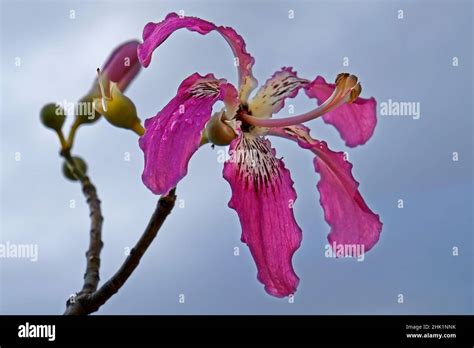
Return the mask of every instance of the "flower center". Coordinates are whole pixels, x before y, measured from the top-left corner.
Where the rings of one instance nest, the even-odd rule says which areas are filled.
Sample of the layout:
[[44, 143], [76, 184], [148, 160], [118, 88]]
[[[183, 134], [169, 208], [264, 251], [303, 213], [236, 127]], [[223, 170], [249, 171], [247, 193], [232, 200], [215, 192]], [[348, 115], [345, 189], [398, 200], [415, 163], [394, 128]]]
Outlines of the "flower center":
[[236, 119], [241, 122], [241, 126], [240, 127], [241, 131], [245, 133], [249, 133], [252, 129], [254, 126], [250, 123], [245, 120], [245, 116], [248, 115], [252, 115], [251, 111], [249, 109], [248, 104], [244, 103], [246, 104], [240, 104], [239, 108], [237, 111], [236, 115]]

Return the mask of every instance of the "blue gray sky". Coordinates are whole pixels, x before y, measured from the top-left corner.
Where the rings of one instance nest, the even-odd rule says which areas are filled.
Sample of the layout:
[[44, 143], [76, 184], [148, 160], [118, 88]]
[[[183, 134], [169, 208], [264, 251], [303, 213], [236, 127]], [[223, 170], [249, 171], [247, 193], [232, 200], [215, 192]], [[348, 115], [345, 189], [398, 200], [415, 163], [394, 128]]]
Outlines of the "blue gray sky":
[[[145, 23], [160, 20], [173, 10], [235, 28], [246, 40], [248, 50], [255, 58], [254, 76], [262, 83], [282, 66], [291, 66], [309, 80], [321, 75], [332, 81], [340, 71], [355, 73], [362, 81], [364, 97], [374, 96], [379, 104], [389, 101], [420, 103], [420, 118], [380, 115], [374, 136], [366, 145], [347, 150], [335, 129], [319, 120], [309, 122], [314, 137], [326, 140], [332, 149], [348, 151], [363, 196], [370, 207], [381, 216], [384, 226], [378, 245], [363, 260], [325, 258], [324, 253], [329, 226], [325, 223], [316, 188], [318, 177], [312, 167], [312, 155], [281, 139], [271, 141], [291, 171], [298, 197], [295, 206], [295, 216], [303, 231], [303, 244], [294, 257], [294, 267], [301, 281], [293, 303], [267, 295], [256, 278], [256, 268], [247, 247], [240, 242], [240, 227], [236, 213], [227, 207], [231, 193], [218, 161], [220, 149], [203, 148], [191, 159], [188, 176], [178, 186], [178, 204], [130, 280], [98, 313], [105, 314], [473, 314], [473, 66], [473, 4], [469, 1], [367, 1], [233, 1], [1, 1], [1, 243], [38, 245], [38, 260], [0, 258], [0, 312], [4, 314], [54, 314], [63, 312], [67, 297], [81, 288], [88, 242], [88, 211], [78, 184], [67, 181], [61, 176], [56, 135], [41, 126], [37, 115], [44, 103], [65, 100], [75, 101], [88, 90], [98, 68], [113, 48], [124, 41], [140, 37]], [[125, 259], [125, 249], [133, 246], [148, 221], [157, 200], [140, 182], [143, 160], [135, 134], [111, 126], [104, 120], [79, 130], [74, 152], [87, 160], [91, 177], [98, 188], [105, 216], [101, 276], [105, 281]], [[182, 30], [173, 35], [155, 54], [151, 66], [140, 74], [127, 93], [134, 101], [142, 119], [153, 116], [173, 97], [180, 82], [193, 72], [209, 73], [236, 83], [232, 52], [217, 34], [202, 36]], [[290, 102], [297, 114], [310, 110], [316, 104], [302, 94]], [[343, 66], [344, 57], [349, 58], [349, 66]], [[179, 303], [180, 294], [185, 295], [185, 303]], [[234, 247], [239, 247], [239, 256], [234, 256]], [[401, 198], [405, 207], [397, 208]]]

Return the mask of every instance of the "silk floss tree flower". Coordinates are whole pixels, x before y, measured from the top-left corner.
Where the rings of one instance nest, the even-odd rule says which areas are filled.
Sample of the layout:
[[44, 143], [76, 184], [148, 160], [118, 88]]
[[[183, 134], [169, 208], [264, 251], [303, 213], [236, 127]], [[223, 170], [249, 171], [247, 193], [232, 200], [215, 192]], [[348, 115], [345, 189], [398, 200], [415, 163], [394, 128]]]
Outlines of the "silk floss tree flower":
[[[377, 243], [382, 227], [379, 217], [367, 206], [358, 189], [359, 184], [351, 174], [352, 165], [344, 158], [343, 153], [330, 150], [324, 141], [313, 139], [303, 123], [322, 116], [324, 121], [335, 126], [348, 146], [353, 147], [364, 143], [372, 136], [376, 122], [376, 100], [359, 98], [361, 87], [356, 77], [347, 73], [339, 74], [333, 84], [327, 83], [321, 76], [312, 81], [298, 77], [293, 68], [281, 68], [250, 98], [251, 93], [258, 84], [252, 73], [254, 58], [247, 52], [244, 40], [232, 28], [220, 26], [198, 18], [183, 17], [171, 12], [161, 23], [147, 23], [143, 31], [143, 43], [138, 46], [138, 57], [144, 68], [149, 65], [154, 51], [175, 31], [182, 28], [205, 35], [214, 31], [220, 34], [230, 46], [238, 63], [238, 87], [211, 74], [201, 75], [194, 73], [182, 82], [175, 97], [155, 116], [145, 121], [145, 134], [138, 140], [146, 162], [141, 180], [154, 194], [167, 194], [187, 173], [188, 161], [200, 146], [208, 142], [217, 145], [229, 145], [229, 159], [224, 163], [223, 176], [231, 185], [232, 197], [228, 205], [238, 213], [242, 229], [242, 241], [247, 244], [256, 263], [259, 281], [264, 284], [266, 291], [273, 296], [282, 297], [295, 293], [299, 280], [292, 266], [292, 257], [302, 241], [302, 232], [293, 215], [293, 205], [296, 195], [290, 173], [272, 147], [268, 135], [277, 136], [294, 141], [302, 148], [314, 152], [314, 167], [321, 177], [317, 186], [326, 221], [331, 227], [328, 239], [331, 245], [359, 245], [367, 252]], [[315, 98], [320, 105], [313, 110], [298, 116], [275, 119], [271, 117], [283, 108], [286, 99], [295, 97], [302, 88], [309, 98]], [[223, 100], [225, 107], [212, 115], [213, 104]], [[351, 256], [344, 252], [343, 256]]]

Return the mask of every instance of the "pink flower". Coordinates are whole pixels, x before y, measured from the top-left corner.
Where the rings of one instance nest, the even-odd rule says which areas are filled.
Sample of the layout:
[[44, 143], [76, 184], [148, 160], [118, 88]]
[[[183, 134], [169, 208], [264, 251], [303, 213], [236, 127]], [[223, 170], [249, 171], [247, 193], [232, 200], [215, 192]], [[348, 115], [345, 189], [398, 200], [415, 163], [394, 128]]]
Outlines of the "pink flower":
[[[358, 246], [367, 252], [377, 243], [382, 227], [379, 216], [373, 213], [363, 199], [358, 189], [359, 184], [353, 177], [351, 171], [352, 166], [341, 153], [331, 151], [323, 141], [313, 139], [302, 123], [323, 115], [323, 119], [337, 128], [347, 145], [354, 146], [365, 143], [372, 135], [376, 122], [375, 100], [358, 98], [362, 88], [354, 75], [339, 74], [334, 84], [328, 84], [321, 76], [312, 81], [300, 78], [291, 68], [281, 68], [257, 92], [253, 98], [248, 97], [257, 84], [252, 74], [253, 58], [247, 51], [243, 39], [232, 28], [224, 27], [193, 17], [180, 17], [172, 12], [163, 22], [147, 24], [144, 29], [143, 42], [138, 48], [139, 59], [145, 67], [149, 65], [153, 51], [175, 31], [184, 28], [204, 35], [212, 31], [218, 32], [229, 44], [238, 62], [239, 83], [237, 88], [222, 79], [217, 79], [211, 74], [203, 76], [196, 73], [185, 79], [180, 86], [175, 97], [156, 115], [145, 122], [146, 131], [139, 142], [145, 156], [145, 166], [142, 178], [145, 185], [155, 194], [166, 194], [186, 175], [188, 161], [201, 145], [209, 141], [217, 145], [230, 145], [230, 159], [225, 163], [223, 175], [232, 188], [232, 197], [228, 205], [238, 213], [242, 229], [242, 241], [248, 245], [257, 266], [259, 281], [263, 283], [267, 292], [280, 298], [295, 293], [299, 280], [292, 267], [292, 256], [301, 244], [302, 232], [294, 218], [293, 207], [296, 195], [290, 173], [281, 159], [277, 158], [267, 135], [279, 136], [296, 142], [301, 148], [315, 153], [314, 166], [320, 177], [318, 188], [327, 223], [331, 226], [328, 238], [331, 245]], [[286, 118], [272, 119], [272, 115], [281, 110], [286, 99], [295, 97], [302, 88], [310, 98], [316, 98], [320, 106], [305, 114]], [[212, 106], [220, 99], [226, 107], [212, 116]]]

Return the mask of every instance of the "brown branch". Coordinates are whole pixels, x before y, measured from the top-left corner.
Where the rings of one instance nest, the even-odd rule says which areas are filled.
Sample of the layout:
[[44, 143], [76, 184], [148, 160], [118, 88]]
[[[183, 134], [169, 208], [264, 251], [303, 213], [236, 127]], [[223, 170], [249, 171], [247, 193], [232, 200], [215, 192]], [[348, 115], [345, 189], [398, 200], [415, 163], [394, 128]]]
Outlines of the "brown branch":
[[89, 206], [91, 222], [90, 229], [90, 240], [88, 249], [86, 253], [86, 270], [84, 276], [84, 282], [81, 290], [78, 295], [93, 293], [97, 289], [100, 279], [99, 275], [100, 263], [100, 255], [103, 245], [102, 238], [101, 240], [103, 217], [101, 211], [100, 201], [95, 187], [90, 180], [88, 176], [81, 172], [74, 161], [68, 149], [66, 149], [61, 151], [60, 155], [68, 162], [74, 175], [78, 178], [81, 183], [84, 195]]
[[96, 291], [92, 293], [83, 293], [76, 296], [74, 301], [68, 301], [66, 310], [64, 315], [86, 315], [96, 311], [122, 287], [139, 264], [142, 257], [158, 233], [162, 225], [172, 210], [176, 201], [175, 188], [169, 194], [160, 198], [148, 224], [142, 235], [124, 262], [116, 273]]
[[103, 245], [101, 238], [101, 234], [103, 219], [101, 214], [100, 201], [97, 195], [96, 189], [87, 176], [81, 181], [83, 193], [87, 199], [87, 202], [90, 208], [90, 214], [91, 222], [89, 247], [86, 253], [87, 262], [86, 271], [84, 275], [84, 282], [83, 287], [80, 293], [91, 293], [97, 290], [100, 279], [99, 275], [100, 263], [100, 255]]

